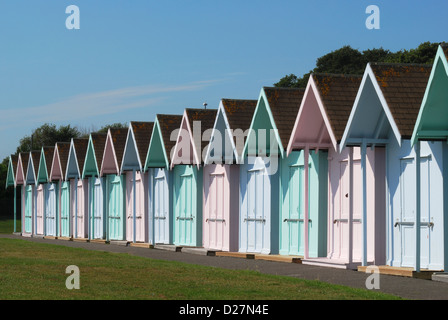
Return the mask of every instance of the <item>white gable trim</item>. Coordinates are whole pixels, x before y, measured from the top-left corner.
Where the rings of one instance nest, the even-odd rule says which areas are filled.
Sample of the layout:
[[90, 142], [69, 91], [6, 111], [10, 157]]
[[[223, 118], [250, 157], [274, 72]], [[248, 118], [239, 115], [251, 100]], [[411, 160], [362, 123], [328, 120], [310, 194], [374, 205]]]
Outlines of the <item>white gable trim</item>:
[[359, 101], [362, 95], [367, 78], [370, 78], [374, 87], [376, 93], [379, 99], [388, 120], [392, 128], [394, 135], [400, 147], [401, 145], [401, 135], [389, 108], [385, 98], [376, 79], [376, 77], [369, 63], [366, 68], [363, 77], [362, 81], [355, 100], [354, 105], [351, 111], [349, 119], [342, 138], [339, 151], [341, 152], [345, 147], [350, 134], [351, 128], [355, 114], [359, 105]]

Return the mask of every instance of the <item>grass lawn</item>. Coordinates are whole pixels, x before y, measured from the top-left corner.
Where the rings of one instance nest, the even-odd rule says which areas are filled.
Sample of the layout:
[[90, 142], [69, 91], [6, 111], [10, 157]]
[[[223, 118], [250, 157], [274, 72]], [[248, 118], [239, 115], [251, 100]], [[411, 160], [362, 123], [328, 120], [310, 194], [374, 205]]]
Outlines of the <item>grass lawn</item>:
[[[16, 239], [0, 239], [0, 299], [154, 299], [177, 300], [250, 300], [329, 299], [394, 299], [395, 297], [371, 291], [327, 284], [322, 282], [303, 280], [287, 277], [266, 275], [253, 271], [239, 271], [193, 265], [175, 262], [162, 261], [122, 254], [87, 250], [50, 244], [42, 244]], [[68, 290], [64, 284], [68, 276], [65, 272], [68, 265], [77, 265], [80, 271], [80, 290]]]

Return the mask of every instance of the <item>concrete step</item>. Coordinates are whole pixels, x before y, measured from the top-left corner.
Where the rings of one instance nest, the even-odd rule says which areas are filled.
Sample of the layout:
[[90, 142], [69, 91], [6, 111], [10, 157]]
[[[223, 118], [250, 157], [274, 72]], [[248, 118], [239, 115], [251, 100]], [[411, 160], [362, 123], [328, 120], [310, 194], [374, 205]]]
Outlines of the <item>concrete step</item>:
[[361, 265], [361, 262], [355, 262], [349, 263], [343, 260], [324, 258], [310, 258], [306, 259], [302, 259], [302, 264], [317, 266], [324, 267], [336, 268], [340, 269], [355, 270]]
[[110, 240], [109, 244], [110, 243], [112, 245], [128, 246], [129, 242], [125, 240]]
[[444, 282], [448, 283], [448, 273], [438, 272], [436, 272], [432, 274], [432, 280], [435, 281]]
[[182, 248], [181, 246], [172, 245], [164, 244], [156, 244], [154, 245], [154, 249], [156, 249], [170, 251], [177, 252], [181, 252]]
[[200, 255], [209, 256], [215, 256], [217, 251], [199, 247], [182, 247], [181, 252], [183, 253], [187, 253]]

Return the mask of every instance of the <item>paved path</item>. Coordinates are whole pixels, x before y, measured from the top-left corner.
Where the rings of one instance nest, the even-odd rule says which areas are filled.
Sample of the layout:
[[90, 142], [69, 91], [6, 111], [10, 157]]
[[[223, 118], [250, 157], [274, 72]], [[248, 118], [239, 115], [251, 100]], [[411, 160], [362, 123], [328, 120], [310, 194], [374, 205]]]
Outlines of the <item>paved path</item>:
[[[369, 275], [356, 271], [289, 263], [246, 259], [230, 257], [207, 256], [153, 249], [114, 245], [110, 244], [92, 243], [58, 240], [52, 240], [36, 238], [27, 238], [19, 236], [6, 234], [0, 234], [0, 238], [22, 239], [28, 241], [61, 245], [85, 249], [121, 253], [125, 253], [148, 258], [171, 261], [175, 261], [221, 268], [239, 270], [253, 270], [267, 274], [280, 275], [312, 280], [318, 280], [330, 283], [348, 286], [356, 288], [365, 288], [365, 281]], [[380, 275], [380, 291], [387, 293], [396, 295], [408, 299], [428, 299], [433, 300], [448, 299], [448, 283], [395, 276]]]

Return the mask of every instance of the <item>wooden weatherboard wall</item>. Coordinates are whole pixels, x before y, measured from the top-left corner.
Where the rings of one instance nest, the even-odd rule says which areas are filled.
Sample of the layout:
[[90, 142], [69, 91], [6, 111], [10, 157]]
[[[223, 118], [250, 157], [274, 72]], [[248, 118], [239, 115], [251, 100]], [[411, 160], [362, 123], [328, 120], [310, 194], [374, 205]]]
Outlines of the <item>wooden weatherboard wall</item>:
[[[345, 131], [342, 140], [342, 145], [361, 146], [361, 155], [365, 160], [367, 147], [376, 148], [380, 146], [385, 147], [386, 203], [386, 264], [401, 267], [411, 267], [420, 272], [420, 260], [425, 260], [425, 267], [430, 267], [434, 263], [422, 256], [427, 256], [433, 246], [438, 246], [431, 239], [436, 240], [438, 236], [430, 226], [430, 222], [426, 220], [437, 216], [437, 211], [425, 209], [426, 219], [422, 217], [419, 213], [422, 208], [421, 203], [428, 205], [427, 209], [439, 207], [436, 191], [443, 181], [437, 178], [437, 161], [440, 147], [435, 143], [422, 143], [426, 160], [424, 164], [416, 165], [419, 161], [416, 157], [421, 152], [411, 147], [410, 141], [421, 103], [432, 67], [427, 65], [369, 63], [367, 67]], [[428, 183], [431, 178], [431, 184], [434, 189], [425, 198], [416, 197], [419, 171], [426, 172], [426, 176], [420, 183]], [[363, 184], [362, 193], [363, 221], [365, 221], [368, 206], [377, 204], [369, 200], [365, 180], [367, 168], [363, 167]], [[367, 261], [366, 237], [363, 237], [363, 264]], [[367, 224], [363, 224], [363, 234], [366, 234]], [[423, 233], [426, 237], [420, 237]]]
[[203, 246], [210, 249], [224, 251], [238, 251], [239, 227], [239, 163], [244, 145], [244, 133], [249, 127], [258, 100], [221, 99], [210, 140], [205, 156], [203, 172]]
[[144, 161], [148, 151], [149, 143], [154, 124], [153, 122], [131, 122], [129, 126], [126, 141], [121, 170], [126, 176], [126, 213], [127, 217], [126, 230], [126, 240], [132, 242], [142, 242], [149, 243], [148, 199], [147, 195], [148, 181], [148, 174], [145, 174], [143, 169]]
[[156, 116], [144, 168], [148, 173], [148, 197], [149, 233], [150, 244], [173, 244], [173, 186], [172, 171], [170, 171], [171, 153], [175, 145], [178, 131], [180, 127], [182, 119], [182, 115], [170, 115], [158, 114]]
[[173, 241], [175, 245], [202, 247], [203, 243], [202, 235], [203, 233], [202, 225], [203, 221], [202, 210], [203, 204], [202, 200], [203, 170], [202, 171], [203, 160], [202, 156], [210, 137], [217, 111], [216, 109], [190, 109], [185, 109], [172, 156], [170, 166], [173, 171]]
[[[421, 153], [415, 158], [419, 161], [424, 163], [428, 161], [424, 159], [425, 152], [422, 146], [417, 146], [422, 139], [421, 145], [426, 143], [422, 141], [442, 141], [438, 151], [442, 154], [436, 159], [442, 159], [439, 164], [443, 179], [443, 186], [440, 190], [440, 183], [434, 187], [432, 181], [430, 187], [432, 193], [436, 193], [440, 200], [432, 211], [438, 211], [441, 213], [436, 222], [430, 215], [428, 221], [433, 224], [432, 228], [433, 232], [438, 231], [439, 237], [434, 241], [439, 241], [439, 244], [431, 248], [430, 255], [438, 257], [437, 262], [437, 266], [433, 266], [433, 268], [448, 270], [448, 150], [446, 141], [448, 141], [448, 96], [446, 88], [448, 88], [448, 45], [443, 45], [438, 48], [426, 89], [411, 139], [411, 144]], [[418, 180], [422, 181], [417, 186], [416, 194], [421, 196], [427, 192], [423, 183], [427, 174], [426, 172], [420, 170]], [[421, 216], [424, 216], [426, 207], [422, 206]], [[434, 178], [440, 182], [438, 177]], [[425, 237], [424, 234], [419, 237]]]

